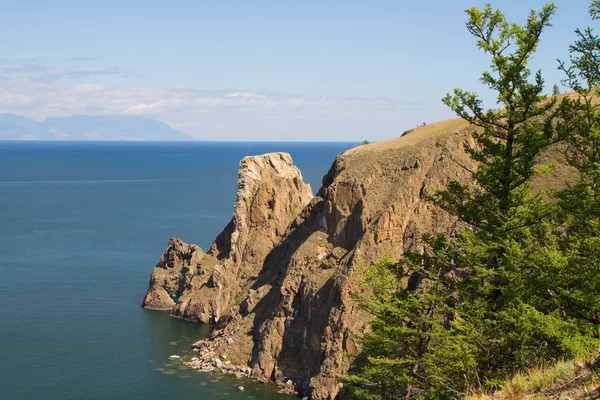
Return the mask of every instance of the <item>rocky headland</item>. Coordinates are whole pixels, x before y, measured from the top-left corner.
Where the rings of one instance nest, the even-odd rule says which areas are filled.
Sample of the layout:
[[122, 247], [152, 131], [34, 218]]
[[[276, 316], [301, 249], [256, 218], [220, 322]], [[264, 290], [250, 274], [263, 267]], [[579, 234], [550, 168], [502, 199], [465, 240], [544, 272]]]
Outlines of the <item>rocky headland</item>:
[[[352, 279], [359, 265], [370, 265], [385, 255], [397, 260], [406, 249], [418, 249], [422, 233], [452, 232], [457, 223], [455, 219], [424, 199], [432, 190], [444, 188], [450, 180], [466, 181], [474, 164], [463, 149], [473, 129], [461, 120], [449, 120], [419, 128], [399, 138], [384, 142], [360, 146], [339, 154], [323, 181], [323, 185], [314, 197], [287, 153], [274, 153], [244, 158], [240, 164], [237, 196], [233, 218], [206, 253], [198, 247], [173, 238], [153, 272], [143, 306], [150, 309], [169, 310], [172, 316], [192, 321], [217, 323], [211, 336], [194, 344], [197, 355], [185, 364], [190, 367], [210, 371], [217, 370], [258, 380], [275, 382], [286, 392], [313, 399], [333, 399], [344, 393], [337, 377], [349, 369], [352, 357], [359, 352], [356, 337], [368, 329], [369, 318], [353, 300], [356, 289]], [[570, 174], [559, 165], [551, 182], [559, 186]]]
[[156, 310], [169, 310], [172, 316], [196, 322], [217, 323], [235, 301], [239, 303], [251, 282], [260, 273], [266, 256], [279, 241], [293, 219], [313, 198], [310, 186], [304, 183], [300, 171], [294, 166], [290, 155], [285, 153], [271, 153], [259, 156], [246, 157], [241, 161], [238, 176], [238, 190], [232, 219], [219, 235], [206, 253], [196, 245], [189, 245], [176, 238], [171, 239], [166, 250], [152, 273], [149, 288], [142, 304], [146, 308]]

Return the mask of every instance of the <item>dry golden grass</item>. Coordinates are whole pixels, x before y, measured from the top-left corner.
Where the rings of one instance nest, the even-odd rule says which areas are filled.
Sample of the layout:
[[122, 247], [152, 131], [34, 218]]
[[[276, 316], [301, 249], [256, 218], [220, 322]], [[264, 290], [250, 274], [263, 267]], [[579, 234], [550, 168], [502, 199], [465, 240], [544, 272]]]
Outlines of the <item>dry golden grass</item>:
[[[415, 128], [408, 131], [400, 137], [380, 142], [371, 143], [353, 148], [346, 153], [350, 154], [356, 152], [363, 152], [383, 150], [396, 147], [413, 146], [417, 145], [422, 142], [430, 139], [434, 139], [461, 131], [465, 128], [469, 127], [469, 131], [476, 128], [472, 126], [470, 128], [468, 122], [461, 118], [454, 118], [440, 121], [429, 124], [425, 126]], [[574, 99], [580, 96], [576, 93], [571, 92], [558, 95], [553, 97], [547, 99], [557, 98], [557, 104], [564, 98], [569, 98]], [[600, 95], [594, 98], [594, 103], [600, 103]]]
[[[408, 149], [412, 147], [429, 146], [433, 145], [438, 139], [455, 135], [467, 135], [477, 128], [460, 118], [435, 122], [422, 127], [418, 127], [397, 138], [356, 147], [345, 152], [346, 156], [358, 159], [370, 160], [374, 158], [381, 157], [384, 152], [393, 150]], [[543, 189], [556, 190], [562, 189], [576, 181], [579, 175], [575, 168], [569, 165], [564, 155], [565, 146], [561, 144], [550, 146], [539, 155], [539, 165], [554, 165], [554, 171], [537, 177], [532, 182], [534, 191], [538, 191]], [[571, 92], [556, 96], [559, 103], [564, 97], [575, 98], [578, 94]], [[600, 103], [600, 96], [596, 100]]]
[[377, 142], [359, 146], [347, 151], [346, 154], [351, 154], [354, 152], [365, 152], [385, 150], [391, 148], [410, 146], [414, 146], [424, 141], [441, 137], [445, 135], [454, 133], [462, 128], [470, 126], [465, 120], [458, 118], [440, 121], [422, 127], [418, 127], [399, 137], [381, 142]]
[[517, 374], [505, 382], [501, 390], [494, 393], [475, 393], [466, 397], [467, 400], [516, 400], [567, 399], [600, 399], [600, 375], [597, 370], [593, 371], [586, 367], [593, 358], [581, 359], [562, 361], [550, 366], [530, 368], [525, 372]]

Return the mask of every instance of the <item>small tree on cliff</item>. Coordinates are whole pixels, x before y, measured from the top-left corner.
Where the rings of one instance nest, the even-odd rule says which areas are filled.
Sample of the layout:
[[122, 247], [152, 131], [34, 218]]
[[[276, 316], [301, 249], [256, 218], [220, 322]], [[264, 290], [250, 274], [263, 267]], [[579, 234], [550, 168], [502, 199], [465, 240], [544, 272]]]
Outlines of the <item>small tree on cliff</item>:
[[561, 93], [559, 88], [558, 85], [554, 84], [552, 90], [552, 96], [556, 96], [561, 94], [559, 93]]
[[[455, 279], [451, 273], [456, 249], [444, 236], [436, 237], [426, 236], [422, 239], [428, 250], [422, 253], [407, 252], [400, 263], [394, 263], [384, 260], [362, 271], [364, 279], [361, 283], [364, 295], [361, 300], [362, 307], [374, 315], [372, 330], [362, 338], [363, 349], [359, 363], [354, 370], [346, 376], [345, 382], [351, 389], [353, 398], [368, 399], [455, 398], [467, 389], [475, 377], [474, 347], [466, 341], [458, 329], [447, 329], [451, 325], [459, 324], [454, 315], [455, 300]], [[408, 279], [409, 287], [404, 286]]]

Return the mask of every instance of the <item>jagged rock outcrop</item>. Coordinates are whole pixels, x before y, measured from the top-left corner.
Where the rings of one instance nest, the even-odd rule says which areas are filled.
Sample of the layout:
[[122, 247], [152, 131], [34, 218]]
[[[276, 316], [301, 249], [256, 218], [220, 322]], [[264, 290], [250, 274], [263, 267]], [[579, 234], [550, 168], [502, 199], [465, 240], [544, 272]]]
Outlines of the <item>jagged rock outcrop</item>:
[[[406, 249], [419, 249], [419, 239], [423, 233], [450, 233], [456, 228], [456, 219], [424, 199], [432, 190], [444, 188], [450, 180], [468, 181], [474, 164], [464, 151], [464, 144], [471, 141], [471, 128], [462, 120], [450, 120], [417, 129], [398, 139], [354, 148], [339, 155], [325, 177], [319, 193], [302, 210], [287, 206], [288, 225], [280, 224], [275, 234], [267, 233], [269, 248], [249, 250], [253, 242], [229, 234], [227, 230], [242, 232], [254, 226], [256, 238], [272, 230], [260, 230], [265, 204], [269, 204], [268, 189], [255, 203], [247, 202], [236, 207], [232, 224], [224, 231], [204, 258], [228, 259], [231, 263], [218, 268], [218, 285], [227, 285], [231, 279], [239, 289], [239, 302], [220, 302], [231, 306], [213, 315], [222, 315], [210, 338], [194, 343], [198, 355], [186, 365], [208, 371], [216, 369], [260, 380], [277, 382], [285, 393], [295, 393], [314, 399], [333, 399], [343, 394], [337, 377], [348, 369], [351, 356], [360, 350], [355, 338], [368, 328], [369, 319], [353, 300], [353, 277], [359, 264], [370, 265], [385, 255], [398, 259]], [[182, 315], [177, 309], [213, 300], [194, 282], [195, 276], [173, 309], [176, 316]], [[235, 265], [247, 263], [252, 266], [238, 279]], [[229, 364], [219, 367], [214, 359], [226, 357]], [[187, 272], [177, 272], [177, 276], [186, 278]], [[246, 220], [253, 215], [254, 225]], [[282, 197], [278, 189], [274, 195]], [[241, 216], [236, 218], [238, 208]]]
[[286, 153], [271, 153], [259, 156], [247, 157], [241, 161], [238, 176], [238, 191], [232, 219], [205, 254], [198, 246], [185, 244], [179, 239], [171, 239], [167, 249], [153, 271], [148, 290], [141, 306], [157, 310], [170, 310], [172, 316], [198, 322], [217, 322], [235, 299], [241, 297], [241, 290], [248, 280], [256, 278], [268, 253], [278, 241], [290, 223], [313, 197], [310, 186], [304, 183], [300, 171], [294, 166], [290, 155]]
[[175, 300], [181, 296], [184, 290], [190, 283], [196, 273], [205, 254], [197, 245], [190, 245], [183, 243], [180, 239], [174, 238], [169, 241], [167, 249], [160, 259], [159, 263], [153, 270], [148, 290], [143, 301], [143, 307], [155, 310], [171, 310], [175, 305]]

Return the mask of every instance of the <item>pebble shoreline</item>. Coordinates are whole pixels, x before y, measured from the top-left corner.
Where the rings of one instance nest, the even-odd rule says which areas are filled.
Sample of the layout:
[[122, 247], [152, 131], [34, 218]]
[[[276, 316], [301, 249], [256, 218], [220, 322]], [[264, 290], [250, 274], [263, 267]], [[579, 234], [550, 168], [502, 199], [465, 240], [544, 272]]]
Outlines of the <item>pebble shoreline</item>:
[[[206, 373], [217, 372], [234, 375], [239, 379], [244, 378], [263, 383], [269, 382], [263, 378], [256, 378], [252, 376], [252, 368], [247, 366], [241, 366], [232, 364], [224, 354], [217, 354], [213, 346], [212, 342], [206, 340], [202, 340], [193, 344], [193, 350], [198, 354], [182, 364], [186, 367]], [[284, 382], [275, 382], [279, 388], [278, 393], [293, 395], [298, 395], [294, 382], [291, 379]]]

